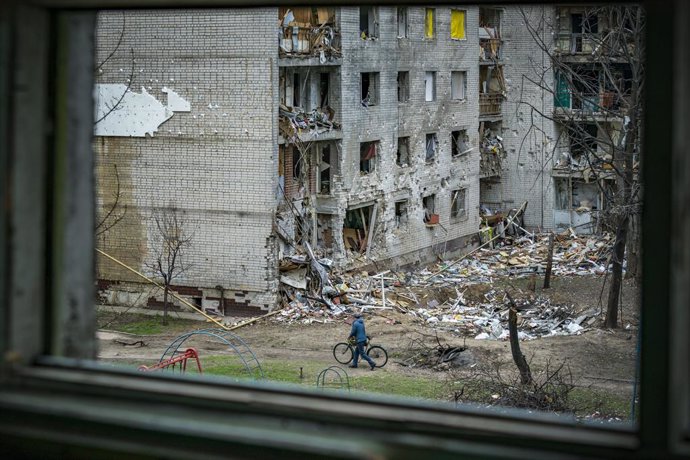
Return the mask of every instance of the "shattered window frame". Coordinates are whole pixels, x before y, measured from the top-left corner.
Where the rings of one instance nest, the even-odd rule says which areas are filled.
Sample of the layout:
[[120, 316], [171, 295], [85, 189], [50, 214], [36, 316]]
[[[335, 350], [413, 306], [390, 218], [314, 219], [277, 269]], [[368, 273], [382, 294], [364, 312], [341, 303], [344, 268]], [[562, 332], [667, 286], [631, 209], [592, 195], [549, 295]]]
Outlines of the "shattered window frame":
[[[380, 72], [360, 72], [360, 87], [361, 105], [366, 108], [379, 105], [380, 101]], [[365, 90], [365, 79], [366, 81], [366, 90], [367, 94], [364, 94]]]
[[410, 71], [398, 71], [397, 74], [398, 99], [398, 103], [408, 103], [410, 99]]
[[451, 192], [451, 198], [450, 215], [451, 219], [460, 220], [468, 218], [467, 207], [467, 187], [462, 187]]
[[465, 128], [457, 129], [451, 132], [451, 157], [454, 159], [465, 157], [467, 155], [472, 151], [473, 147], [470, 146], [469, 138], [466, 127]]
[[[396, 161], [396, 165], [403, 167], [408, 167], [411, 165], [410, 144], [410, 136], [402, 136], [397, 138]], [[404, 147], [404, 156], [400, 147]]]
[[[359, 173], [364, 175], [368, 175], [376, 172], [377, 160], [379, 153], [379, 147], [380, 141], [376, 140], [374, 141], [366, 141], [360, 143], [359, 156]], [[373, 155], [370, 156], [370, 158], [363, 158], [363, 155], [366, 156], [365, 150], [373, 149]]]
[[[378, 6], [359, 6], [359, 24], [360, 38], [364, 40], [376, 39], [379, 37]], [[363, 20], [366, 19], [367, 25], [366, 29], [363, 26]]]
[[439, 146], [438, 135], [437, 131], [430, 133], [426, 133], [425, 138], [425, 161], [428, 165], [437, 161], [438, 155]]
[[406, 226], [409, 220], [409, 199], [403, 199], [401, 200], [396, 200], [394, 205], [395, 209], [394, 208], [396, 227], [399, 228]]

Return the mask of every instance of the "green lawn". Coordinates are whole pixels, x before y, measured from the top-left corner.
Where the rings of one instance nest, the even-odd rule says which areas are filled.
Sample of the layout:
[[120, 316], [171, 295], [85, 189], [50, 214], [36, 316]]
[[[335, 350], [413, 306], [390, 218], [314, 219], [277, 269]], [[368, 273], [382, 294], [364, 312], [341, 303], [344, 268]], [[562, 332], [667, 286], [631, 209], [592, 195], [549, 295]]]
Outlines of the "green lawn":
[[163, 314], [155, 315], [134, 314], [130, 313], [125, 314], [113, 313], [105, 311], [99, 311], [97, 314], [97, 323], [99, 328], [103, 329], [140, 335], [155, 335], [163, 333], [179, 333], [191, 331], [197, 329], [202, 329], [213, 327], [210, 323], [192, 320], [177, 318], [173, 312], [169, 314], [167, 320], [167, 325], [163, 325]]

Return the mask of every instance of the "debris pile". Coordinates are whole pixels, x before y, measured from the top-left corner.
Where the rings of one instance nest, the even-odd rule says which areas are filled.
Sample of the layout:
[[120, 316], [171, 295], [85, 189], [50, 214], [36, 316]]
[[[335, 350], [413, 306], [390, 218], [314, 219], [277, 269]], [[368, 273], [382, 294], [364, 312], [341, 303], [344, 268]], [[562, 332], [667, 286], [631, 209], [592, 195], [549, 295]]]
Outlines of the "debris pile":
[[[450, 329], [463, 336], [491, 340], [505, 340], [508, 336], [508, 310], [505, 292], [493, 288], [482, 293], [476, 288], [491, 283], [498, 277], [528, 277], [543, 272], [548, 254], [548, 235], [531, 235], [531, 237], [506, 237], [493, 249], [481, 248], [455, 262], [438, 264], [415, 271], [398, 273], [387, 271], [372, 275], [366, 272], [336, 273], [332, 271], [333, 262], [328, 259], [317, 259], [307, 243], [307, 255], [292, 256], [281, 263], [281, 288], [283, 295], [283, 310], [275, 318], [279, 321], [310, 323], [332, 321], [340, 315], [353, 312], [391, 310], [404, 314], [426, 324]], [[572, 305], [556, 303], [534, 292], [521, 292], [515, 295], [517, 308], [520, 313], [519, 335], [521, 340], [560, 335], [580, 334], [597, 321], [597, 311], [593, 308], [586, 312], [576, 312]], [[611, 235], [583, 237], [567, 232], [554, 237], [553, 274], [562, 276], [583, 275], [600, 275], [606, 272], [612, 240]]]
[[281, 135], [286, 139], [293, 139], [296, 135], [306, 131], [313, 135], [318, 135], [325, 132], [340, 128], [340, 125], [333, 120], [335, 112], [330, 107], [326, 107], [319, 109], [314, 109], [309, 113], [298, 107], [289, 107], [281, 104], [279, 111], [279, 126]]
[[303, 58], [318, 57], [321, 64], [341, 56], [341, 52], [339, 48], [339, 34], [335, 27], [335, 16], [333, 8], [317, 8], [316, 15], [309, 7], [297, 7], [297, 8], [281, 10], [281, 32], [279, 40], [280, 57], [296, 57]]

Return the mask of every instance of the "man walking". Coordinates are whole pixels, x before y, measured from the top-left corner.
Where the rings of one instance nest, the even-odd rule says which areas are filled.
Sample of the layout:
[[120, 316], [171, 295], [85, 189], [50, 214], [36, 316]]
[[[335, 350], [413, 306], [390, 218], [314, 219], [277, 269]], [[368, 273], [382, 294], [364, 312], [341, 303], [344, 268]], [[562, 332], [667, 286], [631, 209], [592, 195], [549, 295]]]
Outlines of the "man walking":
[[355, 320], [352, 324], [351, 332], [349, 338], [354, 338], [356, 345], [354, 353], [353, 362], [349, 367], [354, 368], [358, 368], [358, 361], [360, 356], [368, 362], [372, 371], [375, 369], [375, 362], [365, 353], [365, 344], [367, 340], [364, 323], [361, 313], [355, 313], [354, 316]]

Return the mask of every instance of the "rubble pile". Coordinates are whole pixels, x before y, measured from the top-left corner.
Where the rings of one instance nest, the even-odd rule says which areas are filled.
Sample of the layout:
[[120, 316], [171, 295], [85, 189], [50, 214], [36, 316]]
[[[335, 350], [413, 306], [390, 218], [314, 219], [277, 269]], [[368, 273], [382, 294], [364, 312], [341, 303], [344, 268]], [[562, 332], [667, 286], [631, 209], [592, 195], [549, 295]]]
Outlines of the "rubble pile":
[[299, 133], [303, 131], [307, 131], [311, 134], [316, 135], [336, 129], [340, 128], [339, 124], [333, 121], [334, 112], [328, 107], [317, 109], [307, 112], [298, 107], [289, 107], [281, 104], [279, 109], [280, 121], [280, 129], [281, 135], [287, 139], [291, 139]]
[[[282, 312], [274, 317], [277, 321], [302, 323], [331, 322], [341, 315], [354, 312], [392, 310], [434, 327], [447, 328], [463, 336], [489, 340], [506, 340], [508, 336], [508, 307], [504, 291], [491, 289], [479, 297], [467, 295], [472, 286], [490, 284], [498, 277], [524, 277], [542, 273], [546, 267], [549, 239], [548, 235], [531, 235], [531, 237], [507, 238], [493, 248], [481, 248], [455, 262], [438, 264], [415, 271], [395, 273], [388, 271], [372, 275], [366, 272], [331, 273], [332, 262], [328, 259], [316, 259], [309, 248], [310, 256], [292, 256], [281, 265], [281, 285], [284, 299]], [[597, 312], [594, 308], [586, 312], [576, 312], [572, 305], [553, 303], [547, 297], [529, 292], [516, 295], [516, 306], [520, 314], [519, 334], [522, 341], [542, 337], [579, 334], [595, 323]], [[611, 235], [583, 237], [567, 232], [554, 237], [552, 274], [562, 276], [585, 275], [601, 275], [605, 273], [612, 241]]]

